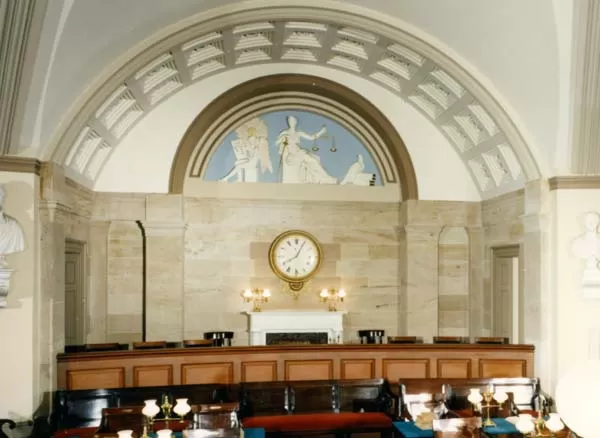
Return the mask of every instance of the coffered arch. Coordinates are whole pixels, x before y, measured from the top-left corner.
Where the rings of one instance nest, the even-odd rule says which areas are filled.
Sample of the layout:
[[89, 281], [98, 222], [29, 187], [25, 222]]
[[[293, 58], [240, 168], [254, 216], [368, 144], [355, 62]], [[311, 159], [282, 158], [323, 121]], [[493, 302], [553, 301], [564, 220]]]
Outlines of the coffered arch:
[[273, 7], [238, 12], [221, 16], [217, 14], [209, 21], [193, 24], [171, 35], [133, 58], [99, 88], [77, 113], [57, 143], [53, 159], [65, 165], [70, 175], [84, 183], [95, 180], [109, 156], [130, 129], [152, 109], [190, 84], [231, 69], [254, 64], [286, 63], [292, 72], [294, 63], [316, 64], [353, 73], [376, 83], [419, 110], [450, 140], [476, 183], [484, 199], [521, 187], [526, 180], [539, 178], [539, 169], [519, 131], [503, 109], [475, 79], [451, 59], [424, 42], [401, 30], [363, 16], [337, 10], [308, 7]]

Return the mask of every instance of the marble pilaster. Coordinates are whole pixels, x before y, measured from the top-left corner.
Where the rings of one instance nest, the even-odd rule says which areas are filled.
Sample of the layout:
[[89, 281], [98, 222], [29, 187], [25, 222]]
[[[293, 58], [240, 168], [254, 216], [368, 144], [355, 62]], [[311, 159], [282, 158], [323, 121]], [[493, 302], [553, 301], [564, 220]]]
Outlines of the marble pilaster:
[[155, 340], [180, 341], [184, 336], [184, 238], [186, 227], [182, 222], [164, 222], [144, 221], [143, 226], [146, 238], [146, 340], [150, 341]]
[[522, 296], [520, 323], [522, 337], [521, 341], [526, 344], [534, 344], [536, 348], [535, 355], [536, 373], [541, 379], [542, 387], [553, 388], [555, 383], [553, 359], [553, 345], [555, 341], [553, 336], [554, 306], [555, 300], [550, 289], [551, 256], [550, 217], [547, 211], [547, 202], [548, 189], [545, 182], [532, 182], [526, 187], [525, 206], [525, 214], [521, 216], [523, 227], [523, 241], [521, 259], [524, 266], [521, 267], [522, 277], [521, 298]]
[[406, 312], [404, 316], [406, 323], [406, 334], [420, 336], [427, 342], [431, 341], [433, 336], [438, 334], [438, 241], [441, 227], [433, 226], [405, 225], [404, 230], [406, 266], [402, 286]]
[[483, 283], [485, 263], [484, 244], [484, 232], [482, 227], [470, 227], [466, 230], [469, 236], [469, 335], [473, 337], [482, 336], [488, 333], [483, 331], [484, 327], [484, 320], [491, 317], [489, 310], [485, 314], [484, 299], [484, 285]]
[[89, 314], [87, 340], [88, 343], [105, 342], [107, 334], [107, 300], [108, 296], [107, 292], [108, 258], [108, 238], [111, 221], [91, 221], [89, 228], [89, 265], [90, 277], [94, 280], [89, 283], [88, 308]]

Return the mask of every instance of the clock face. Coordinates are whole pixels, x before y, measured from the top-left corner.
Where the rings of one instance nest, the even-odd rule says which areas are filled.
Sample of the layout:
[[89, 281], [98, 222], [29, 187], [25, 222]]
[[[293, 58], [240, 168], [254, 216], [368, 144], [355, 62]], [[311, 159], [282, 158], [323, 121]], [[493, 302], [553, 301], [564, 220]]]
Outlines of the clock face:
[[276, 274], [281, 278], [288, 281], [300, 281], [305, 280], [313, 276], [319, 268], [321, 260], [321, 250], [315, 238], [308, 234], [300, 231], [289, 231], [278, 236], [271, 246], [269, 257], [271, 266]]

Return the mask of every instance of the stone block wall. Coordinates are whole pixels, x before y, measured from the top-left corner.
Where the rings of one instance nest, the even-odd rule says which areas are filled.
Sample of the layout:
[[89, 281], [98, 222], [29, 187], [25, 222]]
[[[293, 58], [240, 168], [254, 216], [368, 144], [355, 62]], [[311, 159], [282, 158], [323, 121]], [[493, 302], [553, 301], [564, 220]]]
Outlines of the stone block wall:
[[481, 316], [481, 336], [491, 335], [492, 309], [492, 272], [491, 265], [493, 249], [523, 243], [524, 233], [522, 216], [525, 212], [525, 190], [519, 190], [481, 203], [482, 219], [484, 230], [484, 239], [485, 243], [483, 265], [485, 267], [483, 279], [483, 312]]
[[108, 232], [107, 255], [107, 325], [106, 336], [112, 342], [129, 343], [135, 341], [140, 341], [142, 337], [143, 279], [143, 240], [141, 230], [134, 221], [112, 221]]
[[[323, 288], [344, 288], [348, 295], [342, 308], [347, 311], [345, 336], [347, 341], [357, 341], [357, 330], [367, 328], [380, 328], [391, 334], [398, 333], [397, 303], [401, 280], [399, 269], [400, 253], [396, 231], [399, 219], [399, 208], [397, 204], [360, 203], [342, 202], [217, 200], [186, 198], [185, 205], [187, 227], [185, 242], [185, 284], [184, 333], [186, 338], [196, 337], [209, 330], [228, 329], [236, 332], [236, 344], [247, 345], [247, 317], [242, 313], [252, 306], [243, 302], [240, 295], [245, 288], [266, 288], [271, 290], [273, 295], [269, 303], [263, 306], [263, 310], [326, 309], [326, 305], [319, 301], [319, 291]], [[268, 250], [271, 243], [279, 234], [290, 229], [301, 229], [314, 235], [323, 246], [323, 263], [317, 276], [305, 285], [296, 300], [284, 283], [275, 276], [268, 263]]]
[[438, 332], [440, 336], [469, 336], [469, 315], [470, 277], [469, 273], [471, 266], [469, 259], [469, 236], [465, 227], [444, 227], [440, 233], [438, 251], [438, 285], [439, 289], [438, 300]]
[[[242, 302], [241, 293], [245, 288], [269, 288], [273, 297], [263, 310], [288, 310], [327, 309], [317, 295], [322, 288], [344, 288], [348, 294], [341, 308], [345, 311], [345, 342], [358, 341], [357, 330], [373, 328], [384, 329], [388, 335], [419, 335], [429, 342], [432, 336], [446, 334], [471, 334], [475, 325], [473, 315], [481, 311], [474, 296], [481, 294], [482, 276], [479, 257], [483, 247], [479, 203], [412, 201], [403, 203], [247, 200], [183, 197], [179, 195], [98, 194], [94, 206], [94, 224], [109, 224], [106, 234], [106, 302], [92, 318], [100, 319], [103, 311], [107, 322], [105, 340], [125, 342], [141, 339], [141, 233], [135, 221], [141, 221], [146, 232], [147, 260], [147, 338], [173, 340], [201, 338], [206, 331], [231, 330], [235, 332], [235, 345], [246, 345], [248, 341], [246, 311], [252, 310], [252, 305]], [[313, 234], [323, 246], [324, 260], [318, 275], [306, 284], [296, 299], [285, 284], [275, 276], [268, 264], [268, 248], [278, 234], [291, 229], [301, 229]], [[100, 265], [102, 253], [93, 259]]]

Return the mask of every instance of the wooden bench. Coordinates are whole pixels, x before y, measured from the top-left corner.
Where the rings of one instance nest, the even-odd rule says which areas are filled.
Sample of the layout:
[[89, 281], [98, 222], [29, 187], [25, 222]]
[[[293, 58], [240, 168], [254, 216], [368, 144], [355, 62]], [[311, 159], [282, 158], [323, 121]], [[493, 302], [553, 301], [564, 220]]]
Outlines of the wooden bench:
[[144, 400], [152, 399], [161, 400], [164, 394], [168, 394], [173, 398], [188, 398], [190, 404], [199, 404], [233, 402], [239, 400], [239, 385], [202, 384], [200, 385], [187, 385], [152, 387], [123, 388], [94, 390], [56, 391], [54, 395], [53, 411], [50, 418], [50, 427], [53, 432], [58, 430], [88, 428], [98, 428], [101, 423], [103, 409], [122, 407], [140, 407], [144, 405]]
[[540, 392], [539, 380], [534, 378], [478, 378], [476, 379], [400, 379], [399, 384], [399, 418], [414, 421], [414, 413], [424, 410], [430, 410], [443, 404], [450, 415], [454, 414], [460, 416], [472, 411], [472, 406], [467, 397], [471, 388], [478, 388], [482, 392], [491, 386], [496, 390], [500, 388], [509, 395], [509, 399], [506, 403], [503, 412], [494, 412], [500, 416], [516, 415], [520, 412], [529, 412], [541, 409], [547, 412], [551, 405], [551, 399]]
[[263, 428], [268, 436], [304, 436], [314, 434], [330, 434], [347, 435], [371, 432], [379, 433], [383, 436], [393, 436], [392, 420], [396, 409], [397, 401], [385, 379], [370, 379], [368, 380], [347, 380], [247, 383], [241, 386], [240, 416], [242, 425], [246, 428]]

